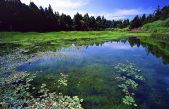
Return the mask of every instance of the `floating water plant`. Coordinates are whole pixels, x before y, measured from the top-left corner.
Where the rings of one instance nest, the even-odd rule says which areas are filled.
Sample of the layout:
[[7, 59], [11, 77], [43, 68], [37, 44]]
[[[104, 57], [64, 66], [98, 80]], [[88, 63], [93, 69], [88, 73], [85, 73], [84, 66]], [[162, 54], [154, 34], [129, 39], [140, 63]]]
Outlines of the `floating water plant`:
[[134, 107], [137, 107], [137, 105], [133, 97], [131, 96], [126, 96], [122, 98], [124, 104], [136, 106]]
[[[62, 92], [50, 92], [45, 83], [42, 83], [41, 87], [36, 87], [33, 85], [33, 81], [36, 76], [34, 75], [36, 74], [30, 74], [26, 72], [19, 72], [15, 71], [15, 68], [22, 64], [30, 62], [36, 59], [33, 54], [31, 55], [27, 55], [23, 54], [24, 50], [20, 49], [20, 50], [14, 52], [3, 57], [0, 57], [0, 66], [1, 64], [0, 71], [0, 109], [20, 109], [24, 108], [31, 109], [82, 109], [81, 102], [83, 102], [83, 99], [80, 99], [76, 96], [71, 97], [66, 95], [63, 95]], [[66, 87], [67, 85], [67, 75], [65, 75], [61, 73], [59, 80], [58, 78], [58, 83], [59, 83], [58, 87]], [[8, 74], [7, 76], [3, 76], [4, 74]]]
[[129, 63], [127, 64], [117, 64], [114, 68], [118, 74], [115, 79], [118, 80], [118, 87], [121, 88], [123, 93], [124, 93], [124, 98], [123, 96], [122, 100], [124, 104], [136, 107], [138, 106], [134, 98], [135, 92], [134, 94], [134, 90], [138, 88], [139, 84], [138, 81], [143, 81], [144, 79], [144, 77], [139, 74], [142, 71], [138, 69], [134, 64]]
[[59, 85], [57, 86], [60, 87], [67, 86], [67, 76], [69, 75], [66, 75], [62, 73], [61, 72], [60, 77], [58, 81]]
[[[60, 91], [60, 93], [52, 92], [49, 91], [46, 84], [44, 83], [43, 82], [40, 88], [41, 89], [34, 87], [34, 85], [32, 83], [35, 77], [35, 75], [30, 75], [29, 73], [23, 72], [17, 72], [19, 73], [14, 73], [12, 74], [8, 77], [2, 80], [4, 80], [4, 81], [0, 88], [1, 96], [3, 98], [1, 102], [0, 100], [0, 108], [7, 109], [19, 109], [23, 108], [32, 109], [83, 109], [81, 105], [81, 102], [83, 102], [83, 99], [79, 99], [78, 96], [74, 96], [72, 97], [63, 95]], [[65, 86], [67, 86], [67, 81], [66, 79], [67, 75], [61, 74], [61, 79], [58, 80], [59, 84], [60, 82], [60, 87]]]
[[8, 77], [5, 79], [5, 83], [10, 84], [16, 82], [22, 81], [23, 79], [29, 75], [28, 73], [24, 72], [16, 72], [18, 73], [13, 73]]

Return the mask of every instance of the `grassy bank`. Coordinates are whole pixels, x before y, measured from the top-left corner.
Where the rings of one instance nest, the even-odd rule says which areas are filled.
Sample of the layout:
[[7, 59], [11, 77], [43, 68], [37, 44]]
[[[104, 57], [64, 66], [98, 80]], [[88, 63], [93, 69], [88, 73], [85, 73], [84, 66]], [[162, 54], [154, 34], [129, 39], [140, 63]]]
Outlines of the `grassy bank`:
[[169, 19], [165, 19], [167, 20], [160, 20], [150, 23], [143, 25], [142, 29], [146, 31], [153, 32], [151, 33], [156, 33], [161, 34], [159, 33], [164, 34], [169, 34]]
[[54, 42], [61, 41], [70, 41], [85, 40], [96, 40], [94, 41], [101, 40], [110, 40], [117, 39], [130, 36], [148, 36], [151, 34], [147, 33], [138, 33], [120, 32], [115, 32], [105, 31], [99, 32], [92, 31], [88, 32], [57, 32], [39, 33], [32, 33], [34, 32], [27, 33], [9, 32], [1, 32], [0, 35], [0, 43], [12, 43], [24, 45], [30, 45], [42, 42], [46, 42], [50, 41]]
[[27, 33], [11, 32], [0, 32], [0, 46], [1, 50], [0, 55], [5, 55], [13, 51], [14, 53], [16, 49], [21, 48], [25, 49], [31, 53], [38, 51], [55, 50], [64, 47], [69, 46], [72, 44], [79, 45], [77, 46], [84, 45], [91, 45], [95, 44], [97, 45], [103, 43], [107, 41], [117, 40], [123, 38], [125, 38], [131, 36], [150, 36], [150, 34], [148, 33], [138, 33], [120, 32], [102, 31], [91, 31], [87, 32], [55, 32], [39, 33], [31, 32]]

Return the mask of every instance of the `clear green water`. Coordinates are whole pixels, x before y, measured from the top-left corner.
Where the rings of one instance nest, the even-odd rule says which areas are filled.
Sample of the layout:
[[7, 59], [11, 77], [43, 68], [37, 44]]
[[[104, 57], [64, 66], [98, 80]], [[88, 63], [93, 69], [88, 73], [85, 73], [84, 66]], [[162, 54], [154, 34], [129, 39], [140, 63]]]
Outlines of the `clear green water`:
[[114, 78], [115, 76], [113, 67], [119, 63], [134, 63], [138, 68], [142, 70], [141, 74], [145, 79], [145, 81], [139, 84], [139, 88], [135, 92], [136, 95], [134, 96], [139, 106], [136, 108], [141, 109], [169, 109], [169, 64], [163, 64], [168, 62], [168, 57], [163, 58], [164, 53], [158, 56], [158, 48], [154, 49], [149, 45], [145, 43], [141, 43], [140, 40], [123, 40], [119, 41], [106, 42], [101, 44], [85, 45], [77, 46], [73, 44], [67, 47], [62, 47], [62, 48], [50, 51], [46, 49], [46, 52], [42, 53], [33, 57], [33, 58], [29, 63], [25, 63], [16, 68], [16, 70], [21, 71], [26, 71], [34, 73], [37, 72], [37, 77], [34, 84], [46, 83], [49, 89], [53, 91], [59, 91], [54, 83], [57, 81], [59, 73], [64, 73], [69, 75], [68, 80], [68, 87], [62, 89], [62, 92], [71, 96], [76, 95], [84, 99], [83, 107], [87, 109], [133, 109], [133, 108], [122, 103], [122, 98], [123, 94], [117, 86], [117, 82]]

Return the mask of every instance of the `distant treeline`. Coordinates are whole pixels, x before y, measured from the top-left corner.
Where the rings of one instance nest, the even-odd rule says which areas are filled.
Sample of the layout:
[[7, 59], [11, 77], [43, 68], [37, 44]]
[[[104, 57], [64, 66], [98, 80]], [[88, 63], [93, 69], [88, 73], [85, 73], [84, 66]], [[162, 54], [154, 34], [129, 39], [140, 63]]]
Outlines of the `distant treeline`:
[[147, 17], [144, 13], [140, 18], [138, 15], [134, 17], [135, 18], [131, 21], [130, 22], [130, 28], [132, 29], [133, 28], [137, 28], [143, 26], [145, 24], [153, 22], [159, 20], [164, 20], [168, 18], [169, 18], [169, 6], [164, 6], [166, 7], [161, 8], [158, 6], [156, 10], [155, 10], [153, 14], [149, 14]]
[[105, 28], [120, 27], [125, 27], [130, 24], [129, 23], [129, 19], [125, 20], [113, 21], [107, 20], [103, 17], [99, 16], [95, 18], [94, 16], [90, 16], [86, 13], [83, 17], [82, 15], [78, 13], [72, 18], [68, 15], [63, 14], [59, 14], [59, 12], [54, 12], [50, 4], [48, 8], [37, 7], [32, 1], [29, 5], [26, 5], [20, 2], [20, 0], [0, 0], [0, 31], [37, 31], [41, 32], [50, 31], [68, 31], [72, 30], [77, 31], [99, 30], [104, 30]]
[[75, 14], [73, 18], [71, 18], [71, 16], [64, 14], [59, 14], [59, 12], [54, 12], [51, 6], [49, 4], [49, 7], [45, 8], [41, 7], [37, 7], [32, 1], [29, 5], [26, 5], [20, 2], [20, 0], [0, 0], [0, 31], [24, 31], [22, 32], [31, 31], [43, 32], [50, 31], [82, 31], [99, 30], [103, 30], [107, 28], [124, 28], [129, 26], [132, 28], [136, 28], [141, 26], [146, 23], [154, 21], [162, 18], [164, 19], [169, 17], [169, 7], [165, 7], [162, 9], [158, 8], [155, 12], [154, 14], [148, 16], [144, 15], [141, 17], [137, 16], [131, 21], [128, 20], [130, 19], [122, 20], [108, 20], [103, 17], [99, 16], [98, 17], [90, 16], [86, 13], [85, 15], [78, 14], [80, 13]]

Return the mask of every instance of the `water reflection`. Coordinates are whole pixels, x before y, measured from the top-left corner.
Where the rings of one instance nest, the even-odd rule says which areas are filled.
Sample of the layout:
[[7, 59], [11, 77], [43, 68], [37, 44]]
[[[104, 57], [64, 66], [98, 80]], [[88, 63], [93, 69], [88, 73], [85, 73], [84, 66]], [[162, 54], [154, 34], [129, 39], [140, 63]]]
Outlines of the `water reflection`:
[[169, 44], [165, 41], [161, 41], [153, 40], [154, 42], [150, 42], [152, 41], [152, 39], [146, 39], [148, 38], [144, 39], [140, 40], [141, 39], [133, 38], [129, 38], [128, 41], [129, 42], [131, 47], [133, 47], [135, 45], [138, 47], [142, 46], [147, 52], [148, 55], [150, 53], [156, 56], [157, 58], [161, 58], [163, 59], [163, 63], [166, 64], [168, 64], [169, 62]]
[[[109, 41], [108, 42], [102, 41], [91, 41], [81, 45], [81, 43], [75, 42], [70, 43], [63, 45], [63, 43], [51, 44], [41, 44], [29, 48], [24, 52], [20, 51], [22, 55], [28, 55], [33, 54], [29, 57], [28, 61], [20, 65], [15, 69], [18, 71], [38, 72], [38, 76], [35, 82], [36, 83], [46, 82], [48, 86], [51, 90], [57, 90], [57, 88], [52, 84], [56, 81], [58, 73], [69, 73], [68, 87], [64, 93], [72, 96], [77, 95], [84, 98], [84, 102], [83, 106], [87, 109], [111, 109], [112, 107], [122, 109], [132, 109], [121, 103], [121, 96], [122, 94], [118, 88], [116, 83], [113, 78], [114, 73], [113, 66], [119, 63], [124, 63], [128, 61], [133, 63], [141, 69], [143, 70], [143, 76], [147, 79], [136, 92], [136, 97], [140, 107], [137, 109], [168, 109], [169, 97], [169, 64], [169, 58], [168, 51], [169, 45], [165, 42], [153, 40], [144, 39], [140, 39], [136, 37], [132, 37], [128, 39]], [[5, 60], [6, 62], [8, 58], [0, 58]]]

